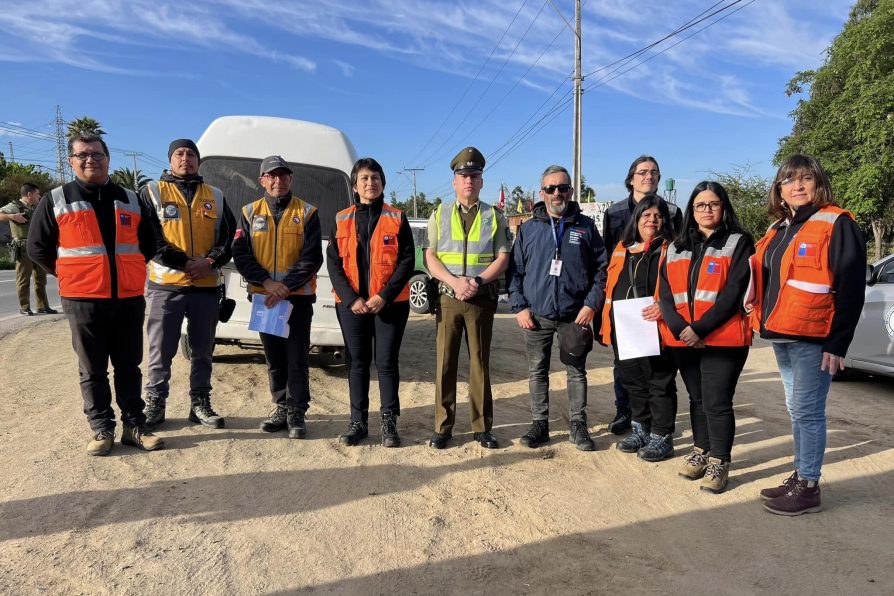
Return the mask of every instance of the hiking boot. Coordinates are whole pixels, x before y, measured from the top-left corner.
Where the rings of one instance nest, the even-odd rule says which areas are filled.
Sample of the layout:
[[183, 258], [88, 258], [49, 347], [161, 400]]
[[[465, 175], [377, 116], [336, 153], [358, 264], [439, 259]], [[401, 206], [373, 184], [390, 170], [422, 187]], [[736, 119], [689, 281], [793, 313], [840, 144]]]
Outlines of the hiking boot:
[[653, 462], [659, 462], [672, 457], [674, 452], [671, 433], [664, 436], [652, 433], [650, 436], [649, 443], [636, 452], [640, 458], [646, 461]]
[[631, 410], [628, 408], [619, 407], [613, 420], [609, 423], [608, 428], [611, 433], [618, 435], [623, 434], [631, 429], [632, 425]]
[[520, 438], [520, 443], [525, 446], [531, 448], [535, 448], [550, 441], [549, 430], [549, 425], [548, 420], [534, 420], [531, 425], [530, 429]]
[[295, 408], [287, 408], [287, 416], [288, 438], [291, 439], [304, 439], [307, 434], [305, 415], [303, 412]]
[[628, 453], [634, 453], [649, 443], [649, 429], [638, 422], [631, 422], [632, 433], [620, 442], [616, 443], [616, 447], [623, 452]]
[[188, 421], [199, 424], [212, 428], [223, 428], [225, 424], [225, 420], [212, 409], [209, 396], [202, 396], [199, 404], [191, 406], [188, 417]]
[[277, 405], [275, 410], [269, 415], [268, 419], [261, 421], [260, 428], [262, 431], [271, 433], [283, 430], [287, 427], [287, 408], [281, 405]]
[[445, 433], [441, 433], [435, 432], [429, 441], [429, 446], [434, 449], [441, 450], [446, 448], [451, 435]]
[[787, 493], [792, 485], [798, 482], [799, 478], [797, 470], [783, 481], [782, 485], [776, 487], [760, 490], [760, 496], [762, 500], [768, 500], [780, 497]]
[[707, 452], [698, 447], [694, 447], [693, 452], [684, 458], [683, 463], [678, 473], [682, 477], [694, 480], [701, 478], [705, 474], [705, 470], [708, 464]]
[[590, 437], [586, 423], [581, 421], [572, 421], [570, 426], [569, 441], [575, 445], [578, 450], [585, 451], [594, 451], [596, 448], [594, 441]]
[[724, 462], [718, 458], [709, 457], [699, 489], [712, 492], [716, 494], [724, 491], [727, 487], [729, 476], [730, 462]]
[[351, 420], [345, 433], [339, 436], [339, 443], [350, 446], [354, 446], [358, 445], [360, 441], [368, 436], [368, 426], [365, 422]]
[[121, 444], [133, 446], [146, 451], [152, 451], [164, 448], [164, 442], [162, 438], [156, 436], [147, 430], [145, 426], [131, 426], [124, 423], [121, 440]]
[[105, 456], [109, 454], [112, 448], [114, 440], [114, 430], [104, 430], [96, 433], [92, 440], [87, 444], [87, 454], [93, 456]]
[[800, 479], [790, 485], [789, 491], [782, 495], [764, 502], [764, 508], [771, 513], [787, 516], [794, 516], [821, 511], [820, 489], [818, 483], [809, 488], [807, 479]]
[[159, 425], [165, 421], [165, 408], [166, 406], [165, 399], [160, 397], [147, 395], [145, 398], [145, 403], [144, 414], [146, 418], [146, 426], [151, 427]]
[[400, 447], [400, 438], [397, 431], [397, 415], [392, 412], [387, 412], [382, 414], [382, 427], [381, 431], [382, 437], [382, 446], [388, 448]]

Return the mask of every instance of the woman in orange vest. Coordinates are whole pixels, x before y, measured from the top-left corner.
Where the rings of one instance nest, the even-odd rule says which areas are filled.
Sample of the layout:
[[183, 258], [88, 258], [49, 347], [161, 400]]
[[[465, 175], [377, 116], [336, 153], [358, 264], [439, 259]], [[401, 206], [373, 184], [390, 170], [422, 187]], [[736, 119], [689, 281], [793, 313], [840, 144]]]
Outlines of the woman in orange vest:
[[743, 307], [743, 299], [750, 280], [749, 258], [754, 252], [754, 244], [750, 235], [741, 228], [726, 190], [717, 182], [703, 181], [694, 188], [686, 208], [680, 235], [669, 247], [659, 283], [659, 303], [665, 323], [661, 334], [674, 357], [689, 394], [694, 450], [684, 459], [680, 475], [690, 479], [702, 479], [700, 488], [717, 494], [727, 487], [735, 425], [733, 398], [737, 382], [747, 358], [752, 335]]
[[761, 490], [765, 508], [772, 513], [791, 516], [821, 510], [819, 482], [826, 441], [825, 405], [832, 377], [844, 367], [844, 359], [858, 323], [864, 301], [866, 261], [865, 241], [851, 213], [838, 207], [835, 203], [829, 179], [816, 158], [808, 155], [793, 155], [779, 168], [769, 194], [769, 213], [777, 220], [758, 243], [752, 261], [754, 276], [754, 295], [746, 298], [747, 306], [752, 308], [752, 324], [762, 337], [772, 342], [785, 392], [787, 409], [791, 417], [794, 443], [794, 471], [779, 487]]
[[[607, 272], [606, 297], [599, 334], [604, 345], [612, 344], [621, 383], [629, 394], [632, 419], [632, 433], [616, 445], [622, 452], [635, 453], [644, 460], [654, 462], [661, 461], [673, 455], [673, 436], [677, 402], [675, 382], [676, 372], [671, 355], [662, 348], [661, 355], [619, 360], [615, 334], [613, 304], [619, 300], [655, 296], [660, 262], [673, 235], [672, 223], [667, 203], [652, 192], [638, 202], [611, 256]], [[643, 309], [643, 319], [660, 322], [661, 315], [657, 302]]]
[[380, 164], [372, 158], [362, 158], [355, 163], [351, 173], [351, 179], [355, 200], [355, 204], [337, 214], [327, 250], [327, 265], [336, 300], [336, 310], [345, 342], [348, 363], [351, 419], [347, 431], [339, 437], [342, 444], [353, 446], [368, 436], [370, 368], [374, 353], [380, 391], [383, 447], [397, 447], [400, 443], [397, 427], [397, 418], [400, 413], [399, 396], [399, 352], [409, 313], [408, 282], [414, 271], [415, 259], [413, 236], [406, 217], [402, 212], [384, 202], [385, 174]]

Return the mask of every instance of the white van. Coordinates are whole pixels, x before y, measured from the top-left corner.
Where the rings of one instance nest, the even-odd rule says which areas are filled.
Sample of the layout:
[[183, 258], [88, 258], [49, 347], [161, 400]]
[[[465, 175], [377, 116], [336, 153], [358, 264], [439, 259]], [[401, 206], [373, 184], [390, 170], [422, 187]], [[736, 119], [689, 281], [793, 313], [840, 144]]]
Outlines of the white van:
[[[226, 116], [214, 120], [197, 142], [201, 158], [199, 171], [206, 182], [221, 189], [235, 218], [239, 220], [243, 206], [263, 196], [263, 189], [258, 182], [260, 164], [263, 158], [272, 155], [281, 155], [294, 171], [292, 186], [293, 194], [317, 207], [324, 241], [324, 255], [329, 232], [336, 213], [354, 203], [350, 182], [350, 172], [356, 159], [355, 148], [343, 132], [325, 125], [292, 119], [257, 116]], [[335, 304], [325, 263], [318, 274], [317, 292], [310, 338], [312, 353], [330, 353], [340, 359], [344, 344], [342, 334], [335, 313]], [[259, 334], [248, 330], [250, 307], [246, 283], [231, 261], [224, 269], [227, 297], [236, 300], [236, 309], [227, 323], [218, 323], [215, 343], [260, 347]], [[181, 345], [186, 352], [185, 340]]]

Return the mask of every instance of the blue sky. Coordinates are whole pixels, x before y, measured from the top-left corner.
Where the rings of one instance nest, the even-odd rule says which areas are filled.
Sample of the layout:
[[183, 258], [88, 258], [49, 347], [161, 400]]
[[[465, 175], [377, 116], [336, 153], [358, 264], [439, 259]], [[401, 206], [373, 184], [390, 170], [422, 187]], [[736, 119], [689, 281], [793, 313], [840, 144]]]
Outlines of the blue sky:
[[[368, 0], [364, 4], [342, 0], [304, 1], [216, 0], [188, 3], [160, 0], [102, 1], [32, 0], [7, 4], [0, 15], [0, 66], [5, 84], [0, 99], [0, 120], [51, 134], [56, 104], [66, 120], [88, 115], [101, 121], [111, 147], [146, 153], [137, 164], [150, 177], [158, 177], [170, 140], [181, 137], [198, 138], [209, 122], [221, 115], [250, 114], [289, 117], [326, 123], [341, 129], [351, 138], [359, 154], [378, 158], [388, 174], [388, 188], [404, 199], [413, 191], [408, 178], [395, 172], [403, 167], [425, 167], [416, 180], [427, 196], [450, 196], [450, 159], [464, 145], [479, 146], [488, 160], [483, 198], [495, 201], [501, 183], [533, 188], [546, 164], [571, 165], [572, 140], [570, 107], [509, 152], [514, 134], [540, 119], [560, 98], [570, 97], [574, 39], [555, 8], [542, 0]], [[642, 152], [657, 156], [664, 176], [677, 178], [681, 203], [709, 170], [725, 172], [750, 163], [755, 174], [770, 175], [778, 139], [789, 132], [795, 99], [784, 96], [785, 85], [795, 72], [820, 66], [825, 50], [848, 16], [851, 0], [745, 0], [733, 7], [742, 9], [718, 22], [725, 12], [665, 42], [618, 71], [598, 70], [661, 38], [715, 5], [714, 0], [588, 0], [583, 7], [583, 71], [586, 75], [583, 105], [583, 172], [601, 200], [615, 200], [626, 194], [622, 182], [630, 161]], [[16, 160], [52, 166], [55, 160], [51, 141], [0, 132], [0, 148], [7, 156], [12, 141]], [[573, 2], [553, 0], [566, 19], [573, 21]], [[113, 150], [112, 167], [130, 166], [131, 158]], [[680, 40], [716, 20], [714, 24], [686, 40]], [[735, 1], [724, 0], [713, 11]]]

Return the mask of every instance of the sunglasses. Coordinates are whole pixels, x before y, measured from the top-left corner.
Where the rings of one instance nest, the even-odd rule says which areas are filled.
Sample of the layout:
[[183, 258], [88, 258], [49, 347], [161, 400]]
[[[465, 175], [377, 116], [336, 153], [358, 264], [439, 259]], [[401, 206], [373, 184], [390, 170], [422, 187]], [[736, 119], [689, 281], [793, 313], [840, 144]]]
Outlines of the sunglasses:
[[546, 194], [549, 195], [553, 194], [557, 191], [563, 194], [569, 193], [573, 188], [571, 184], [561, 184], [557, 185], [549, 185], [542, 187], [542, 191]]

